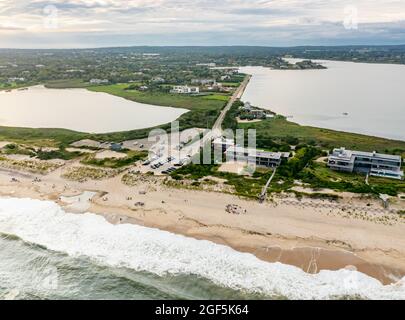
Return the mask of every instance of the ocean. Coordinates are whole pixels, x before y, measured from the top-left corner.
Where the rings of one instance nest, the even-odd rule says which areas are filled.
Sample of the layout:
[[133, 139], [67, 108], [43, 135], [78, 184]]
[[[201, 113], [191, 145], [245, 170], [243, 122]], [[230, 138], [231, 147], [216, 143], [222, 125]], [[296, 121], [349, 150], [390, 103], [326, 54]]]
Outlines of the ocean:
[[278, 263], [270, 263], [262, 261], [250, 254], [238, 252], [230, 248], [207, 241], [202, 241], [155, 229], [130, 224], [112, 225], [101, 216], [90, 214], [69, 214], [53, 202], [28, 199], [0, 198], [0, 299], [209, 299], [405, 299], [405, 278], [393, 285], [384, 286], [378, 281], [364, 274], [352, 270], [324, 271], [314, 275], [305, 273], [299, 268]]

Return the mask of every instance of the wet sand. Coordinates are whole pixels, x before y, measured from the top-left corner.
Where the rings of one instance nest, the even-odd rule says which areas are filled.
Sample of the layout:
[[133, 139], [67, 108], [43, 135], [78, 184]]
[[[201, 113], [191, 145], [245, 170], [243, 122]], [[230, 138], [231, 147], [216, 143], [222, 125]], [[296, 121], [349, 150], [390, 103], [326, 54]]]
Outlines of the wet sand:
[[[239, 251], [252, 253], [262, 260], [293, 265], [302, 268], [305, 272], [315, 273], [325, 269], [334, 270], [345, 268], [354, 268], [378, 279], [385, 284], [396, 282], [405, 275], [405, 219], [393, 219], [393, 213], [382, 211], [378, 202], [372, 204], [369, 208], [359, 199], [346, 199], [347, 203], [329, 203], [322, 200], [305, 200], [299, 204], [292, 198], [274, 198], [272, 202], [261, 204], [255, 201], [242, 199], [225, 193], [172, 189], [162, 184], [163, 178], [140, 176], [138, 183], [133, 186], [124, 185], [121, 180], [124, 173], [113, 178], [99, 181], [73, 182], [61, 178], [62, 172], [75, 163], [69, 163], [46, 176], [40, 176], [41, 182], [33, 182], [37, 175], [5, 170], [0, 171], [0, 195], [55, 201], [64, 206], [66, 210], [79, 213], [85, 211], [103, 215], [110, 223], [133, 223], [176, 233], [229, 246]], [[61, 197], [77, 196], [86, 191], [93, 191], [97, 193], [86, 207], [82, 202], [76, 211], [71, 201], [63, 202]], [[347, 217], [348, 212], [342, 208], [352, 206], [359, 208], [363, 207], [371, 212], [364, 218]], [[229, 204], [235, 204], [246, 210], [246, 214], [234, 215], [226, 212], [225, 208]], [[370, 218], [378, 215], [393, 220], [388, 224]], [[11, 177], [16, 177], [19, 181], [11, 182]]]

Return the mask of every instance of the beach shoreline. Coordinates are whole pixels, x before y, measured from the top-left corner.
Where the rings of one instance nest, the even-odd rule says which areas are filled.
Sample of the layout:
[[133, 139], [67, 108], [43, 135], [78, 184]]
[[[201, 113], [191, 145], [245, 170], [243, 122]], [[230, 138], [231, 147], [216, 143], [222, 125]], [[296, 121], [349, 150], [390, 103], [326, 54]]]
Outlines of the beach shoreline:
[[[121, 181], [123, 174], [103, 180], [78, 182], [70, 181], [63, 178], [61, 173], [66, 168], [62, 167], [51, 173], [43, 176], [10, 170], [0, 169], [0, 193], [1, 197], [28, 198], [56, 202], [68, 212], [81, 213], [88, 212], [104, 216], [107, 221], [116, 224], [131, 223], [174, 233], [201, 240], [206, 240], [219, 244], [228, 246], [238, 251], [253, 254], [261, 260], [296, 266], [309, 273], [317, 273], [322, 270], [339, 270], [345, 268], [359, 271], [379, 280], [384, 284], [392, 284], [402, 279], [405, 275], [405, 219], [400, 218], [384, 223], [384, 219], [374, 220], [349, 217], [337, 204], [327, 204], [326, 200], [297, 201], [275, 196], [272, 200], [262, 204], [252, 200], [241, 199], [227, 193], [190, 190], [181, 190], [167, 187], [161, 177], [140, 176], [137, 184], [133, 186], [124, 185]], [[225, 211], [228, 204], [236, 205], [243, 211], [239, 214], [233, 214]], [[67, 201], [66, 197], [76, 197], [76, 201]], [[86, 191], [90, 196], [86, 200]]]

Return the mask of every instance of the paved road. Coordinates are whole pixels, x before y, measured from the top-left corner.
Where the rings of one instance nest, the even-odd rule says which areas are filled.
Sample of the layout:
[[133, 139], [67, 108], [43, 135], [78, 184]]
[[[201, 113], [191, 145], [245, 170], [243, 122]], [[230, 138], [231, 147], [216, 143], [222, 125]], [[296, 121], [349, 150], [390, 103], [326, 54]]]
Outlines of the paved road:
[[222, 110], [220, 115], [216, 121], [213, 127], [212, 131], [221, 135], [222, 131], [222, 124], [224, 120], [227, 113], [230, 109], [236, 100], [241, 98], [247, 86], [250, 81], [251, 77], [250, 75], [247, 75], [242, 83], [232, 96], [225, 108]]
[[[181, 151], [173, 149], [169, 151], [170, 155], [174, 156], [177, 160], [184, 159], [186, 155], [190, 155], [191, 158], [200, 153], [200, 148], [208, 143], [211, 144], [211, 140], [222, 136], [222, 124], [224, 120], [226, 115], [229, 111], [233, 104], [236, 100], [241, 98], [252, 76], [248, 75], [241, 84], [232, 96], [227, 104], [221, 112], [214, 125], [212, 129], [205, 133], [202, 139], [195, 142], [187, 146], [183, 149]], [[164, 170], [171, 166], [171, 164], [167, 164], [159, 170]]]
[[201, 141], [199, 141], [190, 146], [187, 147], [189, 155], [190, 154], [193, 156], [200, 152], [200, 146], [203, 146], [208, 143], [211, 143], [211, 140], [222, 136], [222, 124], [224, 120], [226, 115], [236, 100], [241, 98], [246, 88], [249, 83], [252, 76], [251, 75], [247, 75], [244, 80], [238, 88], [234, 93], [225, 107], [221, 112], [214, 125], [211, 131], [205, 134]]

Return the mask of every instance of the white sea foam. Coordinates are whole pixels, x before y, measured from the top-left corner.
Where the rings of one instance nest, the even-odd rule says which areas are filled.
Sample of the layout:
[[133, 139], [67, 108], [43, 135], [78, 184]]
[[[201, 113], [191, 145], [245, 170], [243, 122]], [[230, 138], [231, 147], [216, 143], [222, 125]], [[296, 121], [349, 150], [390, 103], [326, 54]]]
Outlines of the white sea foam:
[[323, 271], [315, 275], [310, 275], [295, 267], [276, 263], [268, 263], [257, 259], [254, 255], [241, 253], [225, 246], [215, 244], [208, 241], [201, 241], [154, 229], [133, 225], [112, 225], [100, 216], [92, 214], [79, 215], [66, 213], [56, 203], [25, 199], [0, 199], [0, 232], [16, 235], [26, 241], [44, 246], [51, 250], [63, 252], [75, 257], [84, 255], [99, 263], [106, 265], [131, 268], [137, 271], [145, 271], [160, 275], [190, 274], [208, 279], [219, 285], [228, 287], [273, 295], [282, 295], [291, 299], [327, 299], [345, 296], [358, 296], [369, 299], [405, 299], [405, 278], [394, 285], [384, 286], [378, 281], [359, 272], [347, 270], [333, 271]]

